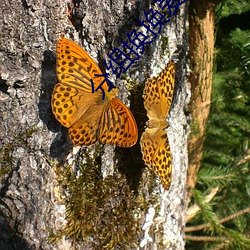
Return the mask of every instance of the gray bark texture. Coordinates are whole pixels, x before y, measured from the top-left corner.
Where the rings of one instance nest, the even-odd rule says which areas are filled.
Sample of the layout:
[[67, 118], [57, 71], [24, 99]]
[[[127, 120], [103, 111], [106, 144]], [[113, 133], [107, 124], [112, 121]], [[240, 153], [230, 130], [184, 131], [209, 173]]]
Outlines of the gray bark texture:
[[87, 147], [73, 147], [68, 138], [67, 131], [56, 120], [51, 110], [51, 94], [57, 81], [55, 45], [57, 41], [63, 34], [83, 47], [105, 72], [104, 60], [108, 60], [108, 55], [117, 47], [121, 46], [121, 40], [127, 41], [127, 34], [134, 29], [139, 30], [139, 20], [145, 20], [144, 12], [152, 8], [161, 11], [155, 1], [145, 0], [83, 0], [64, 1], [34, 0], [0, 0], [0, 202], [0, 250], [21, 249], [41, 249], [45, 250], [60, 249], [184, 249], [185, 243], [184, 231], [186, 206], [187, 137], [189, 128], [185, 111], [190, 97], [190, 87], [187, 81], [188, 68], [187, 15], [187, 3], [182, 4], [177, 12], [168, 23], [162, 25], [161, 31], [153, 42], [145, 47], [144, 55], [130, 68], [125, 77], [116, 80], [114, 74], [112, 79], [119, 90], [119, 98], [130, 107], [136, 119], [140, 136], [144, 130], [146, 118], [146, 112], [143, 107], [142, 93], [145, 81], [149, 77], [156, 76], [165, 66], [171, 57], [176, 65], [176, 81], [173, 101], [168, 120], [170, 125], [167, 130], [173, 158], [173, 170], [170, 190], [164, 190], [154, 172], [146, 167], [141, 158], [139, 142], [133, 147], [128, 149], [98, 144]]

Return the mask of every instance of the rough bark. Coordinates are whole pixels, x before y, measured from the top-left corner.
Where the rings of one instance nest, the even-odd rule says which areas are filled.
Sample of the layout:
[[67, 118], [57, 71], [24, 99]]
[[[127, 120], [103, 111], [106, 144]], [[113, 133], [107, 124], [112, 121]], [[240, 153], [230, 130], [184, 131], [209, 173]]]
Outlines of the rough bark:
[[[103, 249], [104, 245], [117, 249], [184, 249], [185, 205], [186, 196], [187, 142], [188, 127], [184, 110], [187, 106], [190, 92], [187, 82], [187, 38], [185, 25], [187, 14], [187, 5], [183, 4], [170, 22], [162, 26], [162, 30], [155, 41], [147, 47], [142, 57], [126, 76], [126, 80], [117, 79], [116, 84], [119, 89], [120, 97], [125, 103], [130, 105], [138, 123], [139, 135], [143, 132], [146, 116], [139, 113], [143, 110], [142, 91], [146, 77], [158, 74], [171, 57], [175, 60], [177, 69], [175, 95], [169, 118], [170, 125], [168, 132], [173, 158], [173, 176], [170, 191], [163, 190], [154, 174], [145, 167], [141, 159], [139, 144], [130, 149], [116, 149], [112, 146], [103, 146], [99, 144], [89, 147], [73, 148], [67, 137], [67, 131], [59, 125], [52, 114], [50, 103], [52, 90], [57, 81], [55, 66], [55, 45], [58, 38], [63, 34], [82, 45], [89, 54], [98, 61], [101, 69], [105, 70], [103, 62], [114, 48], [120, 44], [120, 40], [126, 38], [126, 34], [139, 26], [137, 19], [144, 20], [143, 12], [155, 7], [152, 1], [96, 1], [92, 0], [82, 1], [65, 1], [1, 0], [0, 13], [0, 56], [1, 60], [0, 71], [0, 143], [1, 151], [0, 162], [1, 196], [0, 249]], [[92, 194], [94, 202], [110, 212], [110, 205], [116, 207], [125, 204], [123, 211], [116, 211], [117, 218], [108, 217], [103, 212], [103, 228], [95, 228], [96, 232], [80, 239], [67, 230], [66, 211], [73, 202], [69, 197], [76, 190], [69, 186], [69, 176], [77, 175], [81, 164], [88, 165], [89, 169], [84, 177], [92, 178], [91, 173], [96, 169], [102, 173], [96, 182], [111, 186], [103, 186], [103, 190], [111, 191], [108, 197], [95, 197], [102, 187]], [[101, 231], [108, 227], [110, 231], [111, 238], [105, 240], [98, 238]], [[55, 242], [48, 241], [53, 233], [67, 233]], [[97, 218], [90, 218], [96, 226], [102, 219], [98, 213]], [[126, 215], [130, 215], [127, 225], [123, 220]], [[122, 229], [118, 219], [125, 224]], [[115, 233], [124, 229], [120, 235]], [[92, 212], [84, 210], [84, 214]]]
[[[191, 115], [192, 122], [191, 131], [188, 142], [189, 162], [187, 185], [189, 191], [190, 190], [195, 187], [197, 177], [196, 177], [199, 170], [202, 157], [202, 152], [206, 128], [206, 125], [210, 109], [212, 88], [213, 69], [214, 51], [214, 33], [215, 9], [216, 5], [219, 1], [206, 0], [199, 3], [195, 0], [191, 0], [189, 8], [189, 20], [190, 34], [189, 38], [190, 50], [190, 56], [191, 72], [189, 79], [191, 86], [192, 97], [191, 98], [189, 108]], [[191, 193], [189, 192], [188, 198], [190, 201]]]

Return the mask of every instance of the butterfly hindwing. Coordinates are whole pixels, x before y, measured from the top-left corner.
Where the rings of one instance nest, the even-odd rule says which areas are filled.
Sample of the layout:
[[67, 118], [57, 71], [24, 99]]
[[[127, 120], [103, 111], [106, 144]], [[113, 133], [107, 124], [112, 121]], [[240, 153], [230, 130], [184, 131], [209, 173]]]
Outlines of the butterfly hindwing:
[[163, 186], [165, 187], [163, 188], [169, 189], [170, 185], [172, 169], [172, 164], [170, 148], [167, 135], [164, 130], [160, 129], [151, 129], [147, 128], [143, 133], [141, 139], [141, 147], [142, 151], [143, 159], [147, 166], [153, 168], [160, 178]]
[[130, 110], [117, 98], [113, 98], [107, 106], [106, 109], [101, 118], [99, 134], [99, 139], [102, 143], [111, 144], [115, 144], [122, 147], [130, 147], [134, 145], [137, 141], [138, 137], [137, 132], [137, 128], [135, 120]]

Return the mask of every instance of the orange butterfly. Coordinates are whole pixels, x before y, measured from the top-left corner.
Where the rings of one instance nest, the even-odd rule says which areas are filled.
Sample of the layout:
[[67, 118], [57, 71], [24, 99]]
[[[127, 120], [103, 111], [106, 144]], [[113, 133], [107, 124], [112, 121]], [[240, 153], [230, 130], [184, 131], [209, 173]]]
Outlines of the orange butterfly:
[[144, 102], [144, 106], [147, 111], [147, 115], [149, 119], [147, 128], [142, 134], [140, 142], [143, 159], [146, 165], [153, 168], [159, 176], [162, 184], [165, 189], [169, 189], [171, 181], [172, 165], [172, 161], [169, 142], [165, 130], [168, 126], [166, 119], [170, 109], [173, 95], [175, 75], [175, 66], [173, 61], [170, 61], [167, 65], [165, 69], [160, 73], [158, 77], [154, 77], [146, 81], [144, 90], [143, 94]]
[[101, 89], [93, 93], [92, 92], [91, 78], [93, 82], [95, 90], [105, 80], [104, 76], [100, 77], [94, 75], [103, 75], [101, 71], [97, 65], [83, 49], [75, 43], [65, 38], [59, 38], [56, 51], [57, 55], [57, 73], [59, 82], [55, 87], [52, 96], [52, 110], [57, 120], [65, 127], [69, 128], [68, 131], [70, 138], [75, 145], [91, 145], [97, 141], [108, 144], [114, 144], [123, 147], [131, 147], [137, 142], [138, 136], [137, 126], [134, 118], [131, 112], [119, 99], [115, 98], [119, 91], [115, 88], [108, 92], [108, 86], [106, 82], [102, 85], [106, 97], [102, 100], [103, 94]]

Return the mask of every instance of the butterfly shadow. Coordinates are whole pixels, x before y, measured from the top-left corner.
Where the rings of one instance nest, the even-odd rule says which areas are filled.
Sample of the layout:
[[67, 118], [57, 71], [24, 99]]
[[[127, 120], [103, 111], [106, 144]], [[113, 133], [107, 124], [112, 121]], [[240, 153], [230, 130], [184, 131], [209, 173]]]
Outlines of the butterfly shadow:
[[73, 146], [68, 137], [66, 128], [63, 128], [53, 115], [51, 105], [51, 97], [54, 87], [57, 83], [56, 64], [56, 57], [55, 53], [49, 50], [45, 50], [43, 54], [44, 58], [42, 64], [41, 85], [41, 89], [39, 99], [38, 108], [39, 116], [42, 121], [47, 126], [48, 130], [54, 133], [58, 133], [50, 147], [50, 157], [58, 159], [56, 160], [61, 161], [65, 158], [69, 151]]
[[116, 147], [116, 156], [120, 159], [118, 168], [121, 173], [125, 174], [131, 189], [137, 192], [139, 188], [140, 183], [142, 179], [142, 175], [145, 168], [144, 161], [143, 163], [140, 145], [140, 141], [141, 135], [144, 130], [144, 126], [147, 119], [146, 112], [144, 108], [142, 99], [143, 87], [145, 87], [140, 85], [135, 87], [135, 88], [131, 90], [130, 103], [130, 108], [135, 118], [138, 128], [138, 141], [133, 147], [124, 149], [125, 148]]

